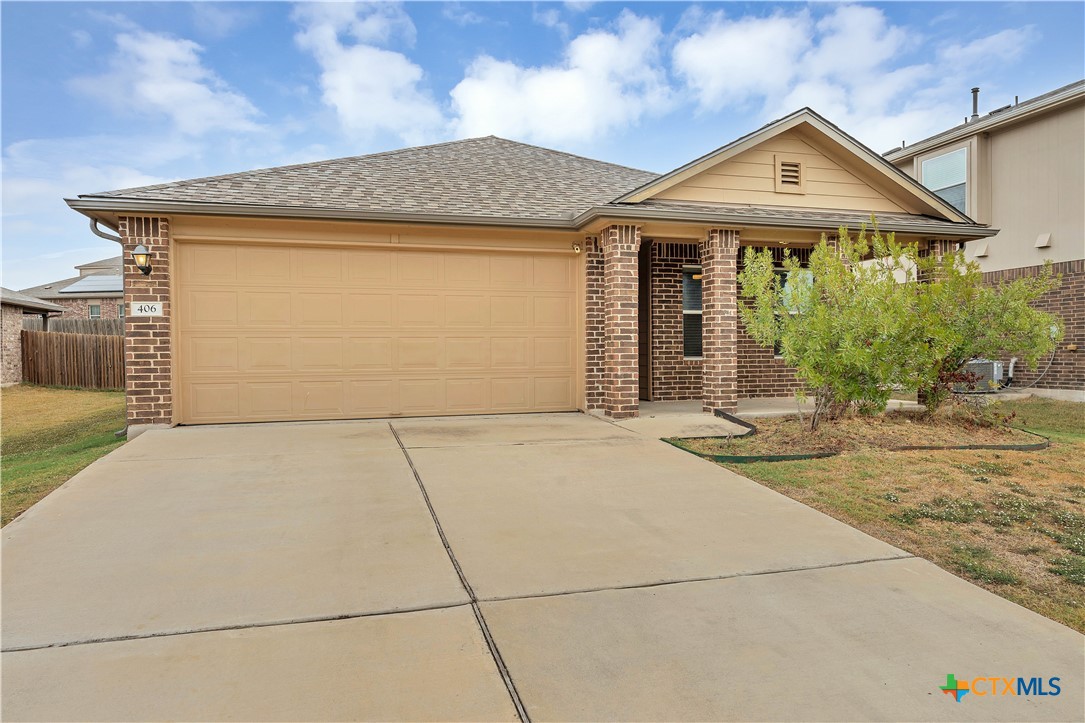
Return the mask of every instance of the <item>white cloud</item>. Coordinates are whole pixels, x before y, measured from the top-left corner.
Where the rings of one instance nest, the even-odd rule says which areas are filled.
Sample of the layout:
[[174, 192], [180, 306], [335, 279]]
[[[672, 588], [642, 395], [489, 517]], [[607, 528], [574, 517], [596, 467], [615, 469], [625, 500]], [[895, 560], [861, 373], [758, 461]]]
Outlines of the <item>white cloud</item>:
[[798, 59], [807, 46], [810, 29], [809, 16], [804, 12], [790, 15], [779, 13], [767, 18], [743, 18], [728, 21], [721, 13], [713, 16], [707, 28], [679, 40], [673, 51], [674, 70], [685, 80], [703, 109], [718, 110], [728, 106], [743, 104], [752, 97], [771, 96], [785, 91], [794, 78]]
[[91, 34], [87, 31], [82, 29], [77, 29], [72, 31], [69, 35], [74, 46], [81, 49], [89, 47], [93, 41]]
[[664, 112], [670, 108], [670, 93], [664, 70], [659, 63], [661, 32], [658, 22], [624, 10], [617, 20], [615, 32], [597, 30], [580, 35], [568, 44], [561, 64], [539, 67], [526, 67], [484, 55], [475, 59], [467, 70], [465, 77], [451, 92], [457, 134], [461, 136], [497, 134], [545, 143], [583, 142], [633, 124], [647, 114]]
[[[423, 88], [423, 69], [401, 53], [376, 46], [396, 40], [413, 43], [415, 35], [414, 25], [400, 6], [387, 3], [372, 4], [304, 4], [295, 9], [294, 18], [301, 28], [294, 38], [299, 47], [311, 53], [321, 67], [320, 83], [324, 103], [334, 109], [343, 128], [352, 135], [370, 136], [383, 132], [393, 133], [409, 143], [423, 142], [441, 126], [443, 118], [439, 107]], [[343, 42], [344, 35], [356, 42]]]
[[1018, 59], [1027, 47], [1039, 39], [1039, 33], [1034, 26], [1007, 29], [975, 40], [966, 44], [952, 44], [940, 49], [939, 58], [946, 63], [967, 66], [974, 66], [994, 60], [1004, 63]]
[[215, 39], [221, 39], [227, 37], [256, 19], [256, 14], [249, 8], [243, 8], [211, 2], [195, 2], [190, 6], [193, 13], [193, 20], [196, 28], [200, 34]]
[[121, 106], [126, 110], [167, 117], [180, 132], [191, 135], [199, 135], [217, 130], [236, 131], [253, 131], [259, 128], [254, 119], [258, 114], [257, 109], [244, 95], [234, 90], [214, 72], [203, 64], [199, 56], [203, 48], [193, 41], [140, 30], [131, 30], [118, 34], [115, 38], [117, 49], [110, 60], [111, 72], [100, 76], [77, 78], [70, 82], [72, 89], [115, 106], [118, 98], [126, 100]]
[[[677, 40], [672, 54], [673, 68], [703, 112], [735, 107], [759, 107], [762, 120], [771, 120], [808, 105], [878, 151], [900, 144], [901, 139], [913, 141], [958, 122], [965, 100], [960, 91], [976, 83], [994, 66], [1014, 61], [1039, 36], [1033, 28], [1010, 29], [967, 42], [929, 49], [935, 42], [913, 29], [893, 25], [879, 8], [842, 4], [813, 23], [809, 11], [779, 12], [767, 17], [745, 17], [731, 20], [719, 13], [706, 18], [700, 9], [688, 11], [679, 25], [687, 27], [695, 21], [707, 26]], [[924, 61], [900, 63], [918, 50]]]
[[483, 23], [486, 19], [482, 16], [465, 7], [461, 2], [446, 2], [442, 8], [442, 17], [462, 27]]
[[561, 14], [557, 8], [549, 8], [544, 10], [540, 10], [534, 6], [532, 16], [533, 22], [546, 27], [556, 30], [561, 34], [563, 38], [568, 38], [570, 31], [569, 25], [561, 19]]

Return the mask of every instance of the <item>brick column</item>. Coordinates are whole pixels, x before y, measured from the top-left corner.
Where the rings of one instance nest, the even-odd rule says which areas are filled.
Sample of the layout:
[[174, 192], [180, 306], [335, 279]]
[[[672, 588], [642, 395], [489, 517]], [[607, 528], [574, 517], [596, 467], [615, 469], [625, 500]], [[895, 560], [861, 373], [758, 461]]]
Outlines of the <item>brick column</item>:
[[640, 242], [640, 227], [631, 225], [616, 225], [605, 228], [600, 234], [603, 256], [604, 323], [605, 339], [605, 371], [603, 409], [608, 416], [617, 419], [639, 416], [638, 291], [638, 253]]
[[584, 242], [585, 282], [585, 395], [586, 409], [601, 409], [604, 404], [604, 382], [606, 378], [605, 335], [604, 262], [600, 243], [597, 237], [587, 237]]
[[[120, 217], [118, 229], [123, 241], [122, 253], [126, 310], [125, 323], [125, 349], [127, 420], [130, 438], [154, 425], [173, 425], [173, 407], [170, 288], [170, 236], [168, 219], [160, 217]], [[152, 267], [150, 275], [145, 275], [135, 266], [131, 250], [141, 243], [151, 252], [150, 263]], [[134, 316], [128, 313], [133, 302], [159, 302], [163, 316]]]
[[732, 414], [737, 410], [737, 256], [739, 248], [739, 231], [711, 229], [702, 248], [702, 292], [703, 408], [707, 413], [719, 409]]

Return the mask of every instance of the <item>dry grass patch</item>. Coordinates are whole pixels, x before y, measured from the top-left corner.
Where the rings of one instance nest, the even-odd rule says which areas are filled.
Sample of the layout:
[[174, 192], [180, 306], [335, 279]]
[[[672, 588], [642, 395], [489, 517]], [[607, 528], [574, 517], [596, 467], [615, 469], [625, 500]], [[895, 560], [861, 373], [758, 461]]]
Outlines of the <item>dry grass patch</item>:
[[114, 434], [125, 426], [124, 392], [65, 389], [20, 385], [0, 390], [0, 493], [2, 497], [2, 525], [6, 524], [89, 464], [121, 444], [123, 440]]
[[[959, 576], [1085, 633], [1085, 404], [1033, 399], [1003, 405], [1003, 414], [1016, 413], [1012, 421], [1053, 439], [1050, 449], [1035, 451], [957, 450], [886, 452], [883, 447], [915, 443], [912, 432], [930, 444], [977, 438], [969, 428], [953, 429], [947, 421], [930, 430], [908, 423], [909, 434], [900, 435], [900, 419], [848, 420], [825, 431], [825, 444], [842, 444], [844, 451], [837, 457], [811, 460], [724, 465], [889, 543], [928, 559]], [[755, 435], [778, 443], [753, 452], [735, 450], [740, 441], [717, 440], [719, 454], [794, 453], [792, 435]], [[1000, 443], [1016, 438], [1011, 430], [995, 430]], [[787, 430], [786, 420], [762, 426], [758, 426]]]
[[795, 417], [783, 417], [756, 419], [757, 433], [746, 437], [683, 440], [683, 446], [700, 453], [726, 455], [753, 455], [798, 454], [851, 451], [856, 452], [868, 449], [890, 450], [902, 447], [915, 446], [1016, 445], [1035, 444], [1042, 441], [1033, 435], [1007, 426], [983, 424], [965, 415], [945, 414], [930, 418], [915, 410], [898, 410], [874, 417], [851, 416], [820, 425], [816, 432], [812, 432]]

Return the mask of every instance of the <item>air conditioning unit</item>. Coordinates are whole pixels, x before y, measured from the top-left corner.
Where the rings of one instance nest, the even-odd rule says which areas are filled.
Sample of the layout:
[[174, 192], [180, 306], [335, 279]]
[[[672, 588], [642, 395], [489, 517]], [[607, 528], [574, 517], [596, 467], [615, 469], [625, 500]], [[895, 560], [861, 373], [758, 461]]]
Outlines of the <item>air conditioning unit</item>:
[[968, 384], [960, 383], [953, 386], [954, 393], [992, 393], [998, 390], [1002, 384], [1003, 376], [1003, 362], [979, 358], [969, 361], [962, 371], [976, 375], [974, 388], [970, 389]]

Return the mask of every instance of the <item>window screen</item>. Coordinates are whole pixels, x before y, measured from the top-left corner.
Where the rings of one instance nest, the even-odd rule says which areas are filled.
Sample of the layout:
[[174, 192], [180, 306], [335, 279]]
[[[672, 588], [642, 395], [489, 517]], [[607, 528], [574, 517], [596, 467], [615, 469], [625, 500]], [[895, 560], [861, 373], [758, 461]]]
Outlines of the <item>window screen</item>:
[[93, 319], [97, 319], [101, 317], [101, 306], [92, 304], [93, 305], [89, 305], [89, 318]]
[[961, 212], [966, 212], [967, 190], [967, 148], [963, 148], [926, 160], [922, 162], [922, 180], [923, 184]]
[[698, 358], [702, 356], [702, 273], [700, 268], [688, 268], [683, 270], [682, 281], [683, 327], [683, 353], [685, 358]]

